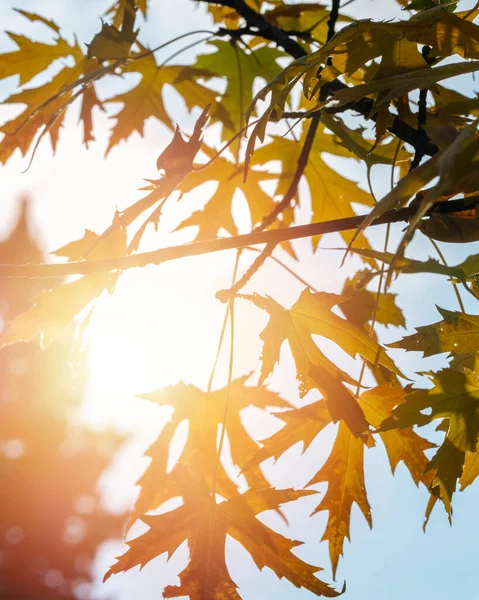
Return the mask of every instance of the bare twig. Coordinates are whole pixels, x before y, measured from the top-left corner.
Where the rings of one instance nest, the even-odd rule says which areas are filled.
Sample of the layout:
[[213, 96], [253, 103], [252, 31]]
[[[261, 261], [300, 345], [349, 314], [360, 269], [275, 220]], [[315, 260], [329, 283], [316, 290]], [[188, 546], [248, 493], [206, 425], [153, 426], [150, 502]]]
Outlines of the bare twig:
[[226, 303], [237, 295], [239, 291], [243, 288], [264, 263], [268, 257], [270, 257], [276, 246], [276, 243], [269, 243], [259, 254], [241, 278], [237, 282], [233, 284], [231, 288], [227, 290], [221, 290], [216, 293], [216, 297], [222, 302]]
[[279, 202], [271, 213], [265, 217], [259, 225], [252, 230], [255, 232], [262, 231], [275, 222], [277, 218], [285, 209], [289, 207], [297, 192], [299, 182], [305, 170], [320, 120], [320, 112], [312, 121], [308, 130], [305, 141], [298, 160], [298, 165], [290, 185], [287, 190], [282, 200]]
[[[429, 238], [430, 241], [435, 250], [444, 266], [448, 267], [448, 264], [439, 246], [433, 238]], [[463, 314], [465, 313], [465, 309], [460, 292], [455, 283], [451, 281], [452, 286], [458, 302], [460, 309]]]

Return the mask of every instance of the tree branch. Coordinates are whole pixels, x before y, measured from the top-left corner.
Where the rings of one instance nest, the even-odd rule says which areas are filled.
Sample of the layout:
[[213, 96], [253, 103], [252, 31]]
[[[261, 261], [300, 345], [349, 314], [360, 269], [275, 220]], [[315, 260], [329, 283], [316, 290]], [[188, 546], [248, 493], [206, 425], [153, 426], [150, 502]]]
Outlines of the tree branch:
[[[38, 278], [61, 277], [72, 275], [83, 275], [101, 272], [119, 271], [159, 264], [181, 258], [208, 254], [230, 249], [237, 249], [258, 244], [278, 244], [285, 241], [330, 233], [357, 229], [367, 216], [363, 215], [292, 227], [251, 233], [243, 235], [197, 242], [180, 246], [164, 248], [153, 251], [116, 258], [55, 264], [32, 264], [16, 265], [12, 264], [0, 265], [0, 277], [15, 277]], [[428, 213], [452, 214], [471, 208], [467, 198], [435, 203]], [[416, 207], [409, 207], [386, 212], [369, 226], [406, 221], [416, 213]]]
[[[254, 34], [262, 37], [267, 40], [274, 42], [283, 49], [291, 56], [297, 59], [308, 55], [301, 44], [293, 39], [282, 29], [268, 22], [265, 17], [246, 4], [245, 0], [192, 0], [194, 1], [220, 5], [231, 8], [237, 12], [246, 22], [249, 29], [254, 30]], [[426, 134], [418, 136], [418, 130], [395, 116], [393, 123], [388, 129], [392, 134], [415, 148], [419, 147], [424, 154], [432, 156], [438, 151], [438, 147], [432, 143]], [[370, 117], [374, 104], [370, 98], [362, 98], [349, 107], [366, 118], [376, 121], [377, 116]], [[338, 79], [328, 83], [328, 93], [333, 93], [349, 87]]]

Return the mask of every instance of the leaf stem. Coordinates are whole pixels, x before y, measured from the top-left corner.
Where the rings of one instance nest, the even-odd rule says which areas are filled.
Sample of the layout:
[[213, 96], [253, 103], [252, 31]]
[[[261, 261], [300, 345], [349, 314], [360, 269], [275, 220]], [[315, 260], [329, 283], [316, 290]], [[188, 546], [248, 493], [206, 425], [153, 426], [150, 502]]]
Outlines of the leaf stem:
[[[435, 250], [444, 266], [448, 267], [448, 264], [438, 244], [432, 238], [428, 238]], [[459, 304], [460, 309], [463, 314], [465, 313], [465, 308], [459, 291], [455, 283], [451, 282], [453, 289]]]
[[263, 218], [262, 222], [253, 229], [253, 233], [263, 231], [269, 226], [274, 223], [279, 215], [287, 208], [291, 205], [291, 202], [297, 193], [299, 182], [305, 171], [311, 150], [320, 120], [320, 112], [311, 122], [306, 137], [305, 141], [298, 160], [298, 164], [292, 180], [282, 200], [276, 206], [270, 214]]

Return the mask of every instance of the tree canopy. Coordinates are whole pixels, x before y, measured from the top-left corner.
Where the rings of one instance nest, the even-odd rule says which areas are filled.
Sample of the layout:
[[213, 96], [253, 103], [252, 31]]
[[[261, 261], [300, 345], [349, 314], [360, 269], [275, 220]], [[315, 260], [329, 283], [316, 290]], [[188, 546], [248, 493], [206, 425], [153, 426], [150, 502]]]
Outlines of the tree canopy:
[[[173, 407], [173, 415], [146, 453], [150, 461], [139, 481], [139, 494], [126, 529], [140, 519], [149, 529], [132, 540], [105, 577], [145, 564], [165, 552], [169, 557], [187, 540], [190, 562], [179, 575], [180, 583], [163, 589], [164, 598], [242, 598], [225, 559], [227, 535], [239, 542], [257, 565], [319, 596], [340, 596], [341, 587], [316, 575], [321, 566], [307, 564], [292, 551], [301, 543], [275, 531], [256, 517], [269, 510], [284, 516], [282, 505], [310, 495], [318, 499], [313, 513], [327, 511], [327, 525], [321, 540], [327, 542], [334, 577], [350, 530], [351, 510], [356, 503], [370, 528], [373, 522], [364, 475], [364, 453], [382, 442], [393, 473], [402, 461], [416, 484], [428, 490], [425, 526], [434, 507], [440, 504], [451, 519], [454, 494], [472, 484], [479, 474], [479, 315], [479, 256], [476, 245], [479, 240], [479, 102], [471, 83], [479, 64], [479, 4], [433, 0], [398, 1], [403, 9], [401, 20], [354, 20], [347, 9], [353, 0], [322, 3], [275, 0], [191, 0], [191, 10], [209, 11], [211, 30], [190, 31], [150, 48], [141, 36], [153, 5], [162, 6], [162, 0], [119, 0], [103, 16], [100, 31], [85, 45], [47, 16], [19, 10], [23, 17], [44, 27], [51, 40], [37, 41], [17, 32], [7, 32], [16, 47], [0, 55], [0, 79], [15, 76], [18, 89], [3, 102], [22, 106], [22, 111], [1, 126], [0, 163], [6, 164], [16, 152], [26, 157], [26, 168], [40, 159], [47, 137], [55, 151], [62, 152], [60, 139], [67, 112], [77, 106], [86, 147], [107, 134], [106, 159], [154, 117], [169, 130], [169, 141], [156, 158], [157, 179], [147, 179], [142, 197], [114, 214], [103, 232], [90, 231], [55, 251], [53, 261], [43, 262], [40, 257], [2, 261], [0, 272], [5, 281], [41, 281], [37, 295], [8, 321], [0, 339], [2, 347], [39, 338], [45, 351], [67, 335], [81, 339], [101, 298], [112, 296], [125, 271], [225, 250], [237, 252], [231, 287], [217, 290], [218, 319], [224, 321], [217, 353], [229, 338], [229, 374], [226, 386], [214, 388], [215, 363], [207, 390], [184, 383], [138, 395], [154, 404]], [[424, 272], [446, 278], [455, 291], [458, 310], [430, 306], [430, 318], [413, 333], [386, 346], [381, 341], [381, 326], [405, 327], [405, 317], [390, 288], [397, 279], [410, 276], [410, 294]], [[302, 259], [292, 240], [309, 237], [318, 265], [326, 233], [341, 235], [344, 262], [355, 266], [338, 293], [313, 288], [301, 277]], [[276, 489], [268, 480], [262, 463], [280, 457], [296, 443], [305, 451], [328, 427], [336, 433], [325, 458], [318, 457], [316, 473], [302, 489]], [[243, 326], [234, 309], [241, 304], [263, 313], [265, 319], [257, 373], [233, 377], [235, 333]], [[208, 182], [214, 184], [203, 206], [186, 212], [173, 230], [195, 228], [192, 242], [144, 250], [144, 236]], [[397, 359], [397, 349], [429, 356], [448, 353], [448, 366], [427, 376], [427, 387], [407, 378]], [[253, 288], [268, 261], [276, 261], [286, 284], [293, 276], [304, 288], [293, 304]], [[315, 400], [297, 407], [267, 385], [274, 371], [283, 368], [285, 347], [292, 355], [299, 396]], [[276, 416], [282, 426], [270, 436], [252, 437], [243, 417], [247, 407]], [[423, 236], [438, 258], [421, 260], [407, 255], [412, 236]], [[184, 421], [189, 424], [185, 446], [173, 468], [168, 467], [173, 438]], [[391, 188], [377, 199], [373, 187], [376, 166], [390, 167]], [[439, 243], [473, 249], [461, 263], [450, 265]], [[363, 166], [366, 177], [361, 183], [339, 167], [339, 158]], [[171, 116], [171, 103], [182, 101], [192, 117], [177, 125]], [[103, 110], [112, 124], [108, 133], [95, 131], [95, 115]], [[403, 224], [398, 244], [393, 248], [390, 234], [394, 223]], [[185, 65], [180, 53], [197, 48], [196, 58]], [[370, 234], [377, 225], [387, 225], [384, 240]], [[357, 374], [347, 367], [346, 356], [361, 361]], [[339, 349], [334, 356], [324, 348], [325, 339]], [[235, 203], [239, 193], [243, 201], [240, 221]], [[311, 486], [328, 484], [324, 495]], [[181, 504], [170, 510], [171, 500], [180, 497]], [[434, 425], [442, 439], [435, 445]], [[466, 312], [464, 298], [474, 311]]]

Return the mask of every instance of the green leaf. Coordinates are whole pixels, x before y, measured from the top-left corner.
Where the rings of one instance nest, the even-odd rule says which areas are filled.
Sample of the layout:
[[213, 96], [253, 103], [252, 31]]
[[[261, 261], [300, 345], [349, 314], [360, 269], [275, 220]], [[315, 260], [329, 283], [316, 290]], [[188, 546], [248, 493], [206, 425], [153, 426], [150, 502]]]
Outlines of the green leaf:
[[434, 479], [432, 485], [432, 493], [437, 487], [436, 493], [443, 502], [448, 513], [451, 514], [451, 501], [458, 480], [462, 473], [466, 451], [475, 452], [479, 435], [479, 379], [478, 375], [466, 369], [463, 373], [450, 369], [445, 369], [431, 376], [434, 387], [428, 390], [416, 390], [406, 396], [405, 401], [394, 409], [391, 416], [386, 419], [381, 426], [381, 431], [387, 431], [416, 425], [423, 426], [437, 419], [447, 419], [446, 434], [444, 441], [429, 463], [428, 470], [434, 471]]
[[248, 107], [252, 101], [253, 85], [256, 79], [260, 77], [267, 80], [271, 79], [280, 70], [276, 60], [283, 55], [279, 50], [265, 46], [246, 52], [240, 44], [223, 41], [215, 41], [208, 44], [217, 50], [212, 53], [200, 55], [193, 67], [200, 73], [204, 73], [203, 78], [217, 77], [225, 80], [226, 88], [222, 95], [215, 116], [224, 124], [223, 139], [227, 139], [241, 129], [245, 125], [244, 116]]
[[416, 333], [408, 336], [399, 341], [389, 344], [388, 347], [403, 349], [409, 351], [421, 351], [425, 357], [446, 352], [456, 355], [464, 354], [479, 350], [479, 315], [471, 315], [460, 312], [451, 311], [437, 307], [444, 320], [417, 328]]

